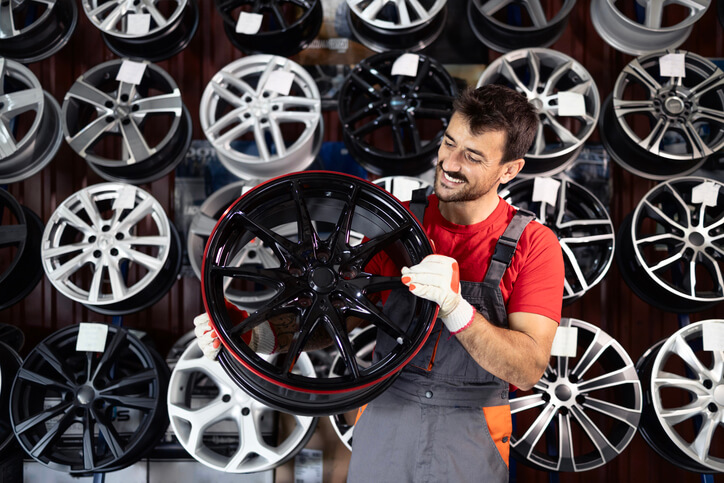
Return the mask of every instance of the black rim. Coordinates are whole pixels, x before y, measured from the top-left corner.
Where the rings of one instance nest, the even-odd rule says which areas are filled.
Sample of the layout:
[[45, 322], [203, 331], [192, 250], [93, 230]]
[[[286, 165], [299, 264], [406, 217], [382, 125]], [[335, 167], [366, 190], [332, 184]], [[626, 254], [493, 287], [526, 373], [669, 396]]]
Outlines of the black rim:
[[1, 342], [7, 345], [12, 349], [17, 352], [21, 350], [24, 344], [25, 340], [24, 334], [20, 328], [14, 325], [4, 323], [0, 323], [0, 342]]
[[[54, 333], [39, 344], [27, 357], [17, 375], [11, 393], [11, 420], [15, 434], [25, 451], [40, 463], [53, 469], [74, 474], [113, 471], [134, 463], [160, 435], [158, 427], [165, 429], [167, 420], [165, 398], [168, 381], [168, 370], [160, 357], [124, 329], [109, 325], [105, 353], [77, 352], [75, 348], [78, 336], [79, 326], [71, 326]], [[121, 410], [130, 416], [126, 422], [117, 416]]]
[[[433, 166], [441, 140], [452, 113], [452, 102], [457, 93], [457, 85], [441, 64], [428, 56], [420, 55], [417, 77], [411, 77], [391, 74], [393, 63], [403, 52], [387, 52], [364, 59], [355, 67], [343, 84], [338, 103], [339, 116], [343, 126], [344, 141], [355, 160], [372, 173], [385, 176], [398, 175], [415, 175], [428, 170]], [[392, 139], [392, 146], [385, 148], [374, 140]]]
[[[207, 310], [224, 344], [233, 354], [223, 354], [221, 362], [242, 387], [258, 393], [271, 393], [276, 400], [267, 403], [274, 408], [287, 403], [300, 414], [329, 414], [331, 405], [347, 406], [349, 401], [369, 396], [370, 388], [391, 377], [419, 350], [435, 320], [436, 306], [430, 302], [412, 297], [397, 277], [385, 277], [365, 272], [364, 267], [376, 254], [384, 252], [401, 267], [417, 263], [432, 252], [429, 240], [413, 216], [389, 194], [374, 185], [350, 176], [327, 172], [305, 172], [275, 179], [259, 186], [238, 200], [218, 224], [207, 246], [203, 269], [203, 292]], [[294, 318], [299, 329], [294, 335], [291, 348], [275, 367], [269, 364], [248, 348], [238, 335], [271, 317], [285, 315]], [[304, 378], [291, 373], [296, 357], [305, 350], [309, 341], [323, 335], [331, 337], [350, 370], [350, 375], [328, 378]], [[399, 345], [378, 363], [362, 370], [355, 360], [345, 321], [348, 316], [358, 317], [399, 339]], [[228, 277], [276, 289], [276, 295], [241, 324], [233, 324], [224, 303], [224, 280]], [[267, 269], [246, 265], [239, 267], [229, 265], [235, 253], [256, 237], [261, 238], [274, 252], [279, 261], [279, 268]], [[386, 290], [398, 290], [409, 297], [411, 305], [409, 320], [392, 322], [367, 297]], [[290, 223], [297, 226], [297, 237], [283, 238], [275, 230]], [[370, 241], [351, 247], [349, 240], [352, 230], [367, 237]]]
[[[247, 53], [265, 53], [289, 57], [306, 48], [317, 35], [322, 25], [323, 15], [321, 0], [267, 0], [263, 2], [248, 0], [215, 0], [216, 6], [224, 21], [224, 29], [228, 39], [238, 49]], [[240, 12], [245, 12], [263, 15], [261, 30], [257, 34], [251, 35], [237, 33], [235, 29]]]
[[10, 394], [13, 381], [22, 361], [16, 351], [4, 342], [0, 342], [0, 453], [7, 449], [14, 439], [14, 434], [9, 418], [10, 398]]

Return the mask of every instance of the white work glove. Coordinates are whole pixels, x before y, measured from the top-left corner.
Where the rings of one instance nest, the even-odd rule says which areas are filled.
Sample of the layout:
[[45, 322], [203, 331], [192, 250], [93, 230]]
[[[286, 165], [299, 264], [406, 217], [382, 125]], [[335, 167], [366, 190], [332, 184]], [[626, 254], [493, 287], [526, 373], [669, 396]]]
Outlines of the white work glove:
[[[216, 359], [221, 349], [221, 342], [216, 332], [210, 325], [210, 318], [206, 312], [197, 316], [194, 320], [195, 329], [194, 329], [198, 344], [205, 356], [212, 360]], [[267, 355], [274, 353], [276, 346], [276, 338], [274, 330], [269, 322], [265, 321], [257, 326], [252, 330], [244, 333], [241, 337], [244, 342], [247, 343], [252, 350], [260, 354]], [[237, 323], [249, 316], [247, 312], [238, 309], [234, 306], [230, 311], [230, 315], [233, 321]], [[227, 307], [231, 304], [227, 303]]]
[[403, 267], [401, 271], [402, 275], [401, 281], [408, 286], [411, 292], [415, 295], [437, 303], [440, 307], [438, 315], [451, 333], [456, 334], [468, 327], [472, 321], [475, 313], [474, 309], [460, 294], [459, 268], [456, 259], [440, 255], [429, 255], [418, 264], [411, 267]]
[[196, 341], [204, 354], [208, 359], [212, 360], [216, 359], [221, 348], [221, 343], [215, 331], [210, 327], [210, 319], [207, 313], [205, 312], [194, 318], [194, 330], [196, 337]]

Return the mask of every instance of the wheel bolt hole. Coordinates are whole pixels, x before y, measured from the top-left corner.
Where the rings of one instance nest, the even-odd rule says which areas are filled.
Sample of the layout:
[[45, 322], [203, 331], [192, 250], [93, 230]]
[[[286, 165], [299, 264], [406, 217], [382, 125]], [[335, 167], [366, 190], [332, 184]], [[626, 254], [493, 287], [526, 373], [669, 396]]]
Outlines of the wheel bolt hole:
[[342, 270], [341, 274], [342, 276], [345, 280], [349, 280], [353, 279], [358, 275], [357, 271], [353, 268], [349, 268]]
[[122, 94], [120, 97], [120, 100], [123, 102], [127, 102], [129, 98], [130, 97], [126, 94]]
[[111, 116], [107, 116], [105, 119], [107, 123], [110, 123], [114, 121], [114, 118]]
[[335, 299], [333, 300], [332, 301], [332, 306], [337, 309], [340, 309], [344, 307], [345, 305], [344, 300], [340, 299]]
[[139, 106], [137, 104], [132, 106], [132, 111], [135, 112], [139, 110]]
[[122, 124], [124, 125], [128, 125], [130, 124], [130, 120], [127, 118], [125, 119], [123, 119]]
[[104, 232], [108, 232], [110, 230], [110, 226], [109, 225], [105, 225], [102, 227], [102, 231]]
[[257, 257], [257, 255], [256, 251], [249, 251], [248, 253], [248, 257], [249, 259], [253, 259]]
[[246, 407], [244, 407], [241, 412], [242, 415], [244, 416], [248, 416], [250, 413], [250, 409]]
[[105, 102], [105, 106], [108, 108], [112, 108], [113, 106], [113, 102], [109, 100]]
[[243, 97], [244, 102], [249, 103], [253, 100], [252, 99], [251, 97], [247, 95], [248, 96], [244, 96], [244, 99]]
[[289, 269], [289, 273], [294, 276], [297, 277], [301, 276], [303, 274], [303, 270], [299, 267], [295, 266], [290, 266]]
[[576, 400], [577, 404], [582, 405], [584, 404], [586, 400], [585, 396], [581, 395], [577, 395], [579, 396], [576, 396]]
[[110, 251], [110, 254], [113, 256], [117, 256], [119, 252], [118, 251], [116, 248], [112, 248]]
[[270, 94], [269, 92], [265, 92], [261, 95], [265, 98], [267, 98], [271, 95]]
[[570, 376], [569, 377], [569, 381], [572, 383], [577, 383], [578, 381], [578, 380], [577, 376], [573, 375], [572, 375]]
[[543, 395], [542, 393], [542, 398], [545, 402], [549, 402], [551, 398], [549, 394], [548, 393], [544, 393]]
[[704, 387], [708, 389], [711, 389], [713, 386], [713, 384], [711, 380], [705, 380], [703, 383]]
[[94, 236], [90, 236], [88, 240], [89, 243], [93, 243], [95, 242], [97, 238]]
[[566, 415], [570, 412], [569, 411], [567, 407], [561, 407], [559, 410], [560, 414], [565, 416]]
[[246, 119], [249, 119], [251, 116], [251, 114], [249, 113], [244, 113], [243, 117]]
[[307, 308], [311, 306], [312, 304], [312, 299], [309, 297], [299, 297], [298, 302], [299, 306], [303, 308]]
[[96, 258], [100, 258], [102, 254], [100, 250], [96, 250], [93, 252], [93, 256]]
[[225, 403], [227, 403], [231, 400], [231, 396], [228, 394], [226, 394], [222, 396], [222, 401]]
[[124, 237], [125, 236], [121, 233], [117, 233], [115, 236], [116, 239], [118, 240], [122, 240]]
[[718, 411], [718, 407], [717, 404], [713, 403], [709, 403], [707, 407], [710, 412], [716, 412]]
[[329, 261], [330, 257], [330, 256], [329, 252], [323, 251], [321, 251], [321, 250], [317, 252], [317, 259], [322, 262], [325, 263]]
[[279, 106], [278, 105], [274, 105], [273, 107], [272, 105], [272, 109], [273, 111], [277, 111], [279, 110]]

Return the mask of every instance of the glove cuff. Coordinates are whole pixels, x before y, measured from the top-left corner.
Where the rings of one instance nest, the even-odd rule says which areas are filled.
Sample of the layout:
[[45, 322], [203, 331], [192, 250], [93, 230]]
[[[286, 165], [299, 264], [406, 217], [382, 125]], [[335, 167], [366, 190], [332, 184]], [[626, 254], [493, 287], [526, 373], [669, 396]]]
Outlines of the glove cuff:
[[268, 321], [265, 321], [252, 330], [251, 339], [249, 343], [249, 347], [256, 352], [260, 354], [267, 355], [273, 354], [277, 348], [277, 342], [275, 333], [273, 328]]
[[459, 303], [455, 309], [449, 313], [446, 317], [442, 317], [443, 322], [450, 332], [453, 335], [457, 334], [470, 326], [475, 314], [475, 310], [466, 300], [461, 299]]

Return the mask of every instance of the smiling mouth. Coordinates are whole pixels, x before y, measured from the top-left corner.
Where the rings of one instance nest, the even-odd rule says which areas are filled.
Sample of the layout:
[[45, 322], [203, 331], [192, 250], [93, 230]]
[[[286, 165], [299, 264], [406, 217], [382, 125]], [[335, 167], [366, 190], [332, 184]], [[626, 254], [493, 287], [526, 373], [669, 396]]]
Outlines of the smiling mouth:
[[448, 181], [452, 183], [458, 184], [462, 184], [466, 182], [465, 181], [461, 179], [451, 177], [448, 173], [443, 170], [442, 169], [442, 174], [444, 178]]

